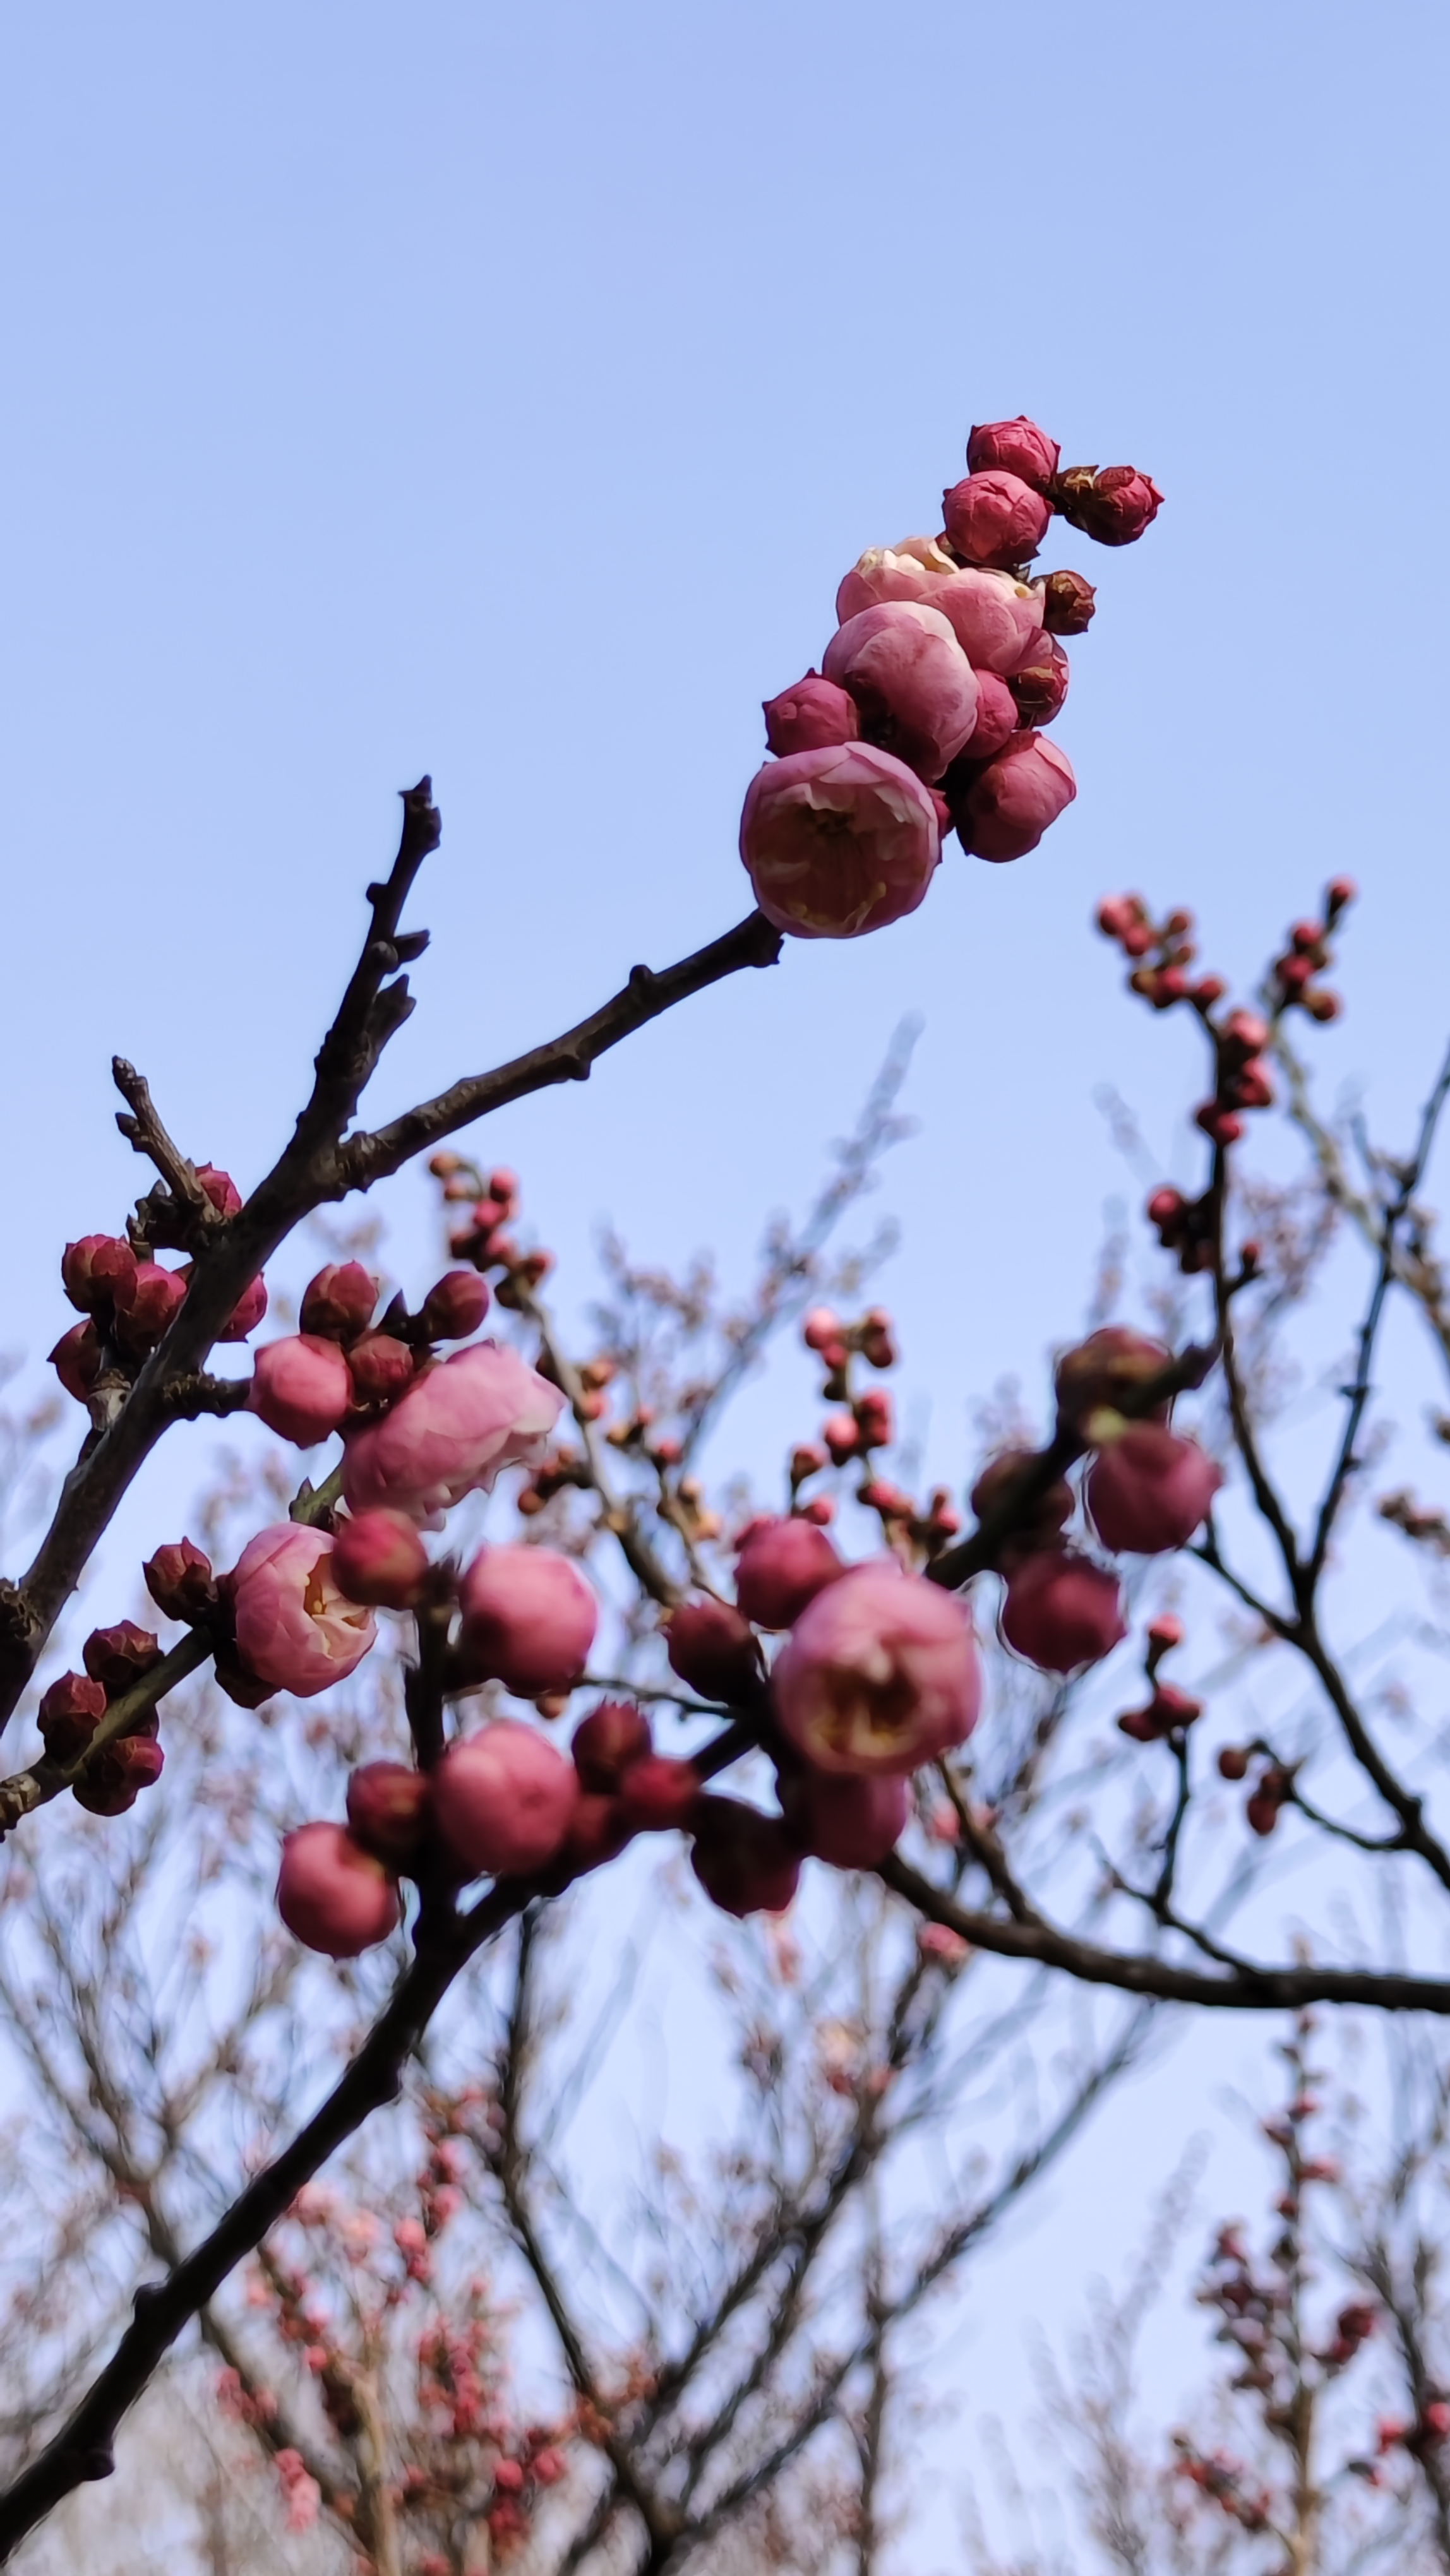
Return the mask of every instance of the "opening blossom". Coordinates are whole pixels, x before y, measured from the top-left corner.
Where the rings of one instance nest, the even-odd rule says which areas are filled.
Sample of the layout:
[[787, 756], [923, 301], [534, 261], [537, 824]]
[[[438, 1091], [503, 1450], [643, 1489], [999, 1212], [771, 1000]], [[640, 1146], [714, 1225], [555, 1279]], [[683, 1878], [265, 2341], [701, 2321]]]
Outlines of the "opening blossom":
[[383, 1419], [354, 1433], [346, 1443], [342, 1471], [343, 1495], [353, 1513], [376, 1507], [392, 1507], [421, 1522], [431, 1522], [473, 1490], [490, 1491], [498, 1474], [511, 1464], [539, 1465], [566, 1398], [506, 1346], [481, 1342], [422, 1372]]
[[332, 1571], [333, 1539], [321, 1531], [289, 1521], [260, 1531], [249, 1543], [230, 1578], [238, 1652], [246, 1669], [271, 1687], [302, 1698], [313, 1696], [352, 1672], [375, 1642], [376, 1624], [372, 1611], [345, 1598]]
[[809, 938], [852, 938], [891, 923], [918, 908], [926, 893], [940, 856], [940, 830], [935, 803], [926, 787], [904, 763], [885, 750], [860, 742], [795, 753], [762, 767], [747, 789], [740, 829], [740, 850], [760, 909], [775, 928]]
[[881, 1561], [855, 1566], [817, 1595], [801, 1615], [773, 1669], [773, 1693], [781, 1729], [806, 1760], [824, 1772], [905, 1776], [968, 1738], [980, 1713], [981, 1677], [970, 1613], [961, 1597]]

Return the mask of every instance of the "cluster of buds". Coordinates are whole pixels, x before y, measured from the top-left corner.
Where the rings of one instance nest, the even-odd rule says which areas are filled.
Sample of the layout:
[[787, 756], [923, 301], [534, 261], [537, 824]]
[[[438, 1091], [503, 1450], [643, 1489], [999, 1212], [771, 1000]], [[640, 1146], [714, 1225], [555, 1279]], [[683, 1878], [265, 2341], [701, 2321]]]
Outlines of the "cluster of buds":
[[[127, 1384], [161, 1339], [187, 1295], [191, 1264], [172, 1270], [150, 1257], [154, 1248], [136, 1225], [128, 1236], [88, 1235], [65, 1245], [60, 1273], [66, 1296], [84, 1319], [63, 1335], [49, 1356], [65, 1391], [85, 1403], [105, 1373]], [[244, 1340], [262, 1319], [267, 1307], [266, 1283], [259, 1276], [245, 1292], [218, 1337], [223, 1342]], [[243, 1201], [228, 1174], [208, 1164], [198, 1168], [197, 1178], [212, 1207], [224, 1218], [238, 1212]]]
[[442, 1184], [445, 1203], [467, 1205], [468, 1217], [451, 1231], [449, 1241], [453, 1257], [470, 1261], [479, 1273], [494, 1270], [500, 1274], [495, 1291], [500, 1306], [514, 1308], [541, 1284], [553, 1265], [553, 1256], [544, 1250], [523, 1251], [508, 1228], [517, 1222], [520, 1192], [518, 1177], [503, 1166], [484, 1174], [476, 1165], [447, 1149], [431, 1156], [428, 1169]]
[[1296, 1766], [1280, 1762], [1262, 1746], [1224, 1746], [1216, 1759], [1221, 1777], [1234, 1784], [1241, 1782], [1258, 1766], [1244, 1810], [1251, 1831], [1265, 1840], [1276, 1830], [1283, 1807], [1293, 1802]]
[[83, 1673], [67, 1672], [50, 1684], [40, 1700], [37, 1719], [47, 1758], [67, 1770], [82, 1766], [70, 1785], [76, 1802], [93, 1814], [109, 1817], [128, 1811], [140, 1793], [158, 1781], [164, 1763], [155, 1708], [144, 1709], [94, 1753], [90, 1752], [94, 1737], [113, 1704], [126, 1698], [163, 1658], [158, 1638], [128, 1620], [91, 1633], [83, 1646]]
[[1182, 1738], [1183, 1731], [1201, 1715], [1204, 1703], [1180, 1688], [1159, 1678], [1159, 1668], [1165, 1656], [1183, 1643], [1183, 1629], [1178, 1619], [1165, 1614], [1151, 1621], [1146, 1636], [1145, 1674], [1151, 1694], [1145, 1706], [1121, 1714], [1116, 1721], [1121, 1732], [1139, 1743]]
[[1356, 887], [1348, 877], [1333, 879], [1325, 890], [1322, 919], [1294, 923], [1283, 952], [1273, 961], [1270, 972], [1275, 1009], [1282, 1010], [1298, 1006], [1320, 1023], [1338, 1017], [1341, 1007], [1338, 995], [1313, 980], [1330, 964], [1329, 936], [1338, 919], [1355, 897]]
[[943, 530], [867, 551], [840, 583], [836, 629], [820, 666], [764, 706], [769, 760], [749, 785], [739, 844], [761, 910], [778, 929], [804, 937], [854, 937], [900, 918], [921, 904], [952, 828], [968, 851], [993, 862], [1025, 856], [1077, 794], [1072, 765], [1045, 733], [1066, 698], [1070, 670], [1060, 637], [1085, 631], [1095, 608], [1093, 585], [1072, 571], [1030, 580], [1028, 569], [1056, 512], [1104, 544], [1130, 543], [1149, 526], [1163, 498], [1149, 478], [1130, 468], [1060, 470], [1059, 446], [1028, 418], [973, 427], [965, 477], [943, 494]]
[[247, 1406], [272, 1430], [301, 1448], [311, 1447], [335, 1433], [374, 1420], [393, 1406], [430, 1362], [436, 1341], [465, 1339], [481, 1325], [489, 1304], [489, 1288], [472, 1271], [452, 1270], [432, 1287], [416, 1317], [397, 1296], [377, 1324], [373, 1323], [379, 1280], [359, 1261], [327, 1264], [308, 1285], [301, 1302], [298, 1333], [262, 1347], [256, 1356]]
[[802, 1487], [829, 1464], [837, 1469], [859, 1463], [863, 1472], [856, 1499], [879, 1517], [887, 1543], [912, 1563], [937, 1555], [961, 1527], [947, 1488], [934, 1489], [924, 1509], [913, 1497], [875, 1472], [872, 1453], [891, 1447], [895, 1437], [894, 1412], [889, 1392], [878, 1388], [853, 1389], [852, 1362], [858, 1357], [878, 1372], [894, 1366], [897, 1358], [891, 1317], [883, 1307], [871, 1308], [859, 1321], [849, 1324], [825, 1307], [808, 1311], [801, 1330], [805, 1346], [819, 1358], [823, 1371], [822, 1400], [837, 1407], [824, 1422], [818, 1443], [799, 1443], [792, 1453], [789, 1466], [792, 1512], [825, 1528], [834, 1519], [834, 1504], [828, 1495], [802, 1500]]
[[[1222, 1474], [1198, 1443], [1169, 1428], [1170, 1399], [1162, 1398], [1143, 1416], [1140, 1410], [1146, 1390], [1172, 1368], [1172, 1353], [1158, 1341], [1129, 1327], [1107, 1325], [1061, 1355], [1055, 1373], [1057, 1433], [1092, 1453], [1081, 1487], [1090, 1534], [1107, 1553], [1162, 1554], [1184, 1547], [1207, 1515]], [[1005, 1583], [999, 1628], [1006, 1645], [1041, 1670], [1068, 1677], [1104, 1659], [1127, 1633], [1120, 1578], [1067, 1535], [1078, 1501], [1066, 1476], [1049, 1476], [1050, 1451], [1009, 1448], [987, 1463], [970, 1496], [980, 1523], [995, 1530], [992, 1561]], [[1166, 1707], [1182, 1696], [1162, 1685]], [[1181, 1714], [1155, 1734], [1190, 1721]], [[1157, 1669], [1150, 1638], [1150, 1679]], [[1160, 1657], [1176, 1639], [1168, 1638], [1156, 1651]]]

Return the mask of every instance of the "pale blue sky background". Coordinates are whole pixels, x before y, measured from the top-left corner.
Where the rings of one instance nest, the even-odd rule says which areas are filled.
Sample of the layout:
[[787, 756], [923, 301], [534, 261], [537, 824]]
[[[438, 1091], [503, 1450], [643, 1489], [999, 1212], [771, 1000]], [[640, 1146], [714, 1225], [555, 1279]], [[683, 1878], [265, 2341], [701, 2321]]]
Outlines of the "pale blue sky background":
[[[612, 1060], [585, 1091], [545, 1097], [497, 1127], [548, 1239], [580, 1262], [606, 1213], [658, 1254], [753, 1239], [764, 1208], [801, 1199], [903, 1012], [926, 1015], [910, 1103], [924, 1122], [887, 1191], [910, 1250], [889, 1289], [949, 1454], [968, 1393], [1038, 1357], [1077, 1317], [1104, 1196], [1123, 1186], [1090, 1094], [1105, 1079], [1139, 1102], [1165, 1164], [1188, 1174], [1189, 1033], [1128, 1008], [1088, 918], [1099, 892], [1126, 884], [1199, 906], [1212, 960], [1245, 977], [1333, 870], [1361, 878], [1348, 1024], [1314, 1043], [1329, 1080], [1367, 1077], [1382, 1126], [1401, 1127], [1433, 1061], [1446, 1004], [1439, 649], [1444, 406], [1444, 12], [1414, 5], [1037, 6], [628, 0], [622, 6], [292, 5], [225, 11], [139, 4], [12, 11], [0, 33], [0, 323], [6, 354], [0, 651], [8, 858], [1, 1061], [10, 1199], [6, 1341], [42, 1353], [66, 1321], [54, 1265], [65, 1235], [118, 1224], [140, 1174], [112, 1129], [111, 1050], [134, 1056], [186, 1144], [252, 1181], [282, 1140], [363, 916], [359, 891], [393, 846], [396, 788], [431, 768], [446, 826], [416, 914], [436, 933], [379, 1107], [511, 1052], [588, 1008], [631, 963], [692, 949], [746, 908], [735, 820], [761, 745], [758, 705], [821, 653], [838, 576], [864, 546], [932, 527], [970, 420], [1029, 410], [1079, 459], [1144, 465], [1169, 496], [1148, 542], [1114, 557], [1071, 536], [1046, 559], [1081, 563], [1101, 585], [1060, 732], [1081, 797], [1035, 858], [997, 871], [955, 855], [914, 920], [855, 947], [792, 947], [780, 972], [723, 989]], [[1136, 2193], [1093, 2237], [1137, 2223]], [[394, 1200], [403, 1248], [420, 1202]]]

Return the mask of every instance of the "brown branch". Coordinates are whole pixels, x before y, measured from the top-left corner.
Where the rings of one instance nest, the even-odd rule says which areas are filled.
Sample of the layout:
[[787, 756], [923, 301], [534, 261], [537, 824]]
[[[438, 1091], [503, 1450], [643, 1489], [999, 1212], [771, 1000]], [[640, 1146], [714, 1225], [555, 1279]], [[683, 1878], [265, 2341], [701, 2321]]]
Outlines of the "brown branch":
[[1323, 2003], [1450, 2015], [1450, 1980], [1417, 1977], [1369, 1969], [1339, 1970], [1308, 1965], [1268, 1966], [1247, 1963], [1235, 1973], [1216, 1976], [1183, 1967], [1153, 1955], [1117, 1952], [1064, 1932], [1039, 1916], [1024, 1922], [961, 1906], [894, 1853], [878, 1868], [883, 1881], [922, 1915], [954, 1932], [976, 1949], [1060, 1969], [1078, 1979], [1149, 1999], [1245, 2011], [1282, 2010]]

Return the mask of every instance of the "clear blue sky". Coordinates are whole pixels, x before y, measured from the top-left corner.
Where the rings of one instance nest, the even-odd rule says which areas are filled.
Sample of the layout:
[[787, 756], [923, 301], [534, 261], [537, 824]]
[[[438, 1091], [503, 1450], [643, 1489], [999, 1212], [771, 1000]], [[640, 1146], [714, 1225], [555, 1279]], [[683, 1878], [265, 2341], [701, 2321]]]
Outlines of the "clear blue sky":
[[932, 527], [970, 420], [1029, 410], [1080, 460], [1142, 463], [1169, 496], [1147, 543], [1116, 556], [1067, 541], [1102, 588], [1058, 734], [1079, 769], [1080, 800], [1035, 858], [996, 871], [956, 855], [914, 920], [853, 948], [795, 946], [781, 971], [723, 991], [496, 1131], [550, 1239], [580, 1259], [605, 1213], [660, 1253], [753, 1236], [760, 1210], [800, 1198], [904, 1011], [927, 1019], [911, 1102], [925, 1123], [889, 1188], [910, 1248], [892, 1283], [910, 1366], [952, 1451], [964, 1399], [1075, 1322], [1104, 1195], [1123, 1186], [1090, 1093], [1105, 1078], [1140, 1103], [1166, 1166], [1193, 1169], [1173, 1113], [1189, 1073], [1188, 1035], [1128, 1009], [1088, 918], [1099, 892], [1126, 884], [1198, 904], [1213, 960], [1244, 976], [1333, 870], [1362, 879], [1347, 1025], [1315, 1043], [1331, 1080], [1363, 1074], [1392, 1129], [1422, 1085], [1445, 1012], [1446, 876], [1437, 643], [1444, 471], [1445, 13], [1329, 4], [986, 8], [945, 0], [474, 5], [157, 6], [13, 9], [0, 36], [4, 502], [0, 510], [7, 974], [0, 1037], [10, 1199], [5, 1342], [42, 1353], [66, 1320], [54, 1268], [64, 1236], [118, 1223], [140, 1175], [112, 1129], [111, 1050], [135, 1057], [186, 1145], [252, 1180], [281, 1141], [395, 827], [394, 790], [430, 768], [446, 825], [418, 910], [436, 934], [380, 1105], [507, 1054], [587, 1008], [637, 956], [663, 963], [745, 909], [735, 820], [760, 748], [759, 704], [821, 653], [838, 576], [864, 546]]

